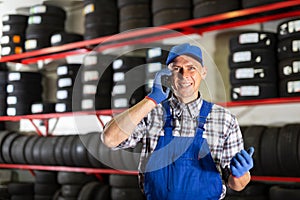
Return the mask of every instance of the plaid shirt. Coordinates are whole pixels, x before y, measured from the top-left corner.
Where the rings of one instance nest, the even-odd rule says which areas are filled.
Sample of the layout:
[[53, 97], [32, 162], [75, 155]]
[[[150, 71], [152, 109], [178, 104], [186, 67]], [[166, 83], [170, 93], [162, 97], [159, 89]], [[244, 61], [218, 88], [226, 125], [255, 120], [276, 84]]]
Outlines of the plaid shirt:
[[[243, 141], [241, 132], [236, 117], [227, 110], [220, 106], [214, 104], [211, 111], [208, 116], [204, 129], [203, 136], [207, 141], [209, 145], [212, 157], [221, 175], [223, 174], [221, 168], [229, 166], [231, 158], [243, 148]], [[155, 149], [159, 136], [163, 136], [164, 132], [163, 128], [164, 124], [163, 115], [163, 108], [161, 104], [158, 104], [137, 126], [136, 128], [129, 138], [120, 144], [117, 149], [133, 147], [139, 142], [142, 141], [143, 145], [139, 167], [140, 172], [144, 171], [146, 162], [145, 161]], [[173, 135], [175, 136], [194, 137], [197, 124], [197, 119], [203, 100], [199, 94], [200, 98], [188, 104], [181, 103], [173, 96], [169, 99], [170, 103], [171, 113], [173, 116]], [[140, 173], [140, 185], [143, 186], [143, 174]], [[147, 148], [146, 141], [146, 137], [150, 138], [150, 146]], [[222, 191], [225, 193], [226, 189]]]

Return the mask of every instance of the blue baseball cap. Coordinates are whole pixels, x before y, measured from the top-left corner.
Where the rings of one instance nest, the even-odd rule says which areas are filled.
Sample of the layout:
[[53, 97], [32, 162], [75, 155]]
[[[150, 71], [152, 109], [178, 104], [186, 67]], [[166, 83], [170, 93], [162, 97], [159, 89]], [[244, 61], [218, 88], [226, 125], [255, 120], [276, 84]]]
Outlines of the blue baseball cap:
[[190, 56], [198, 61], [203, 67], [202, 53], [201, 49], [198, 47], [193, 45], [187, 44], [189, 43], [184, 43], [184, 44], [173, 46], [175, 47], [172, 47], [169, 53], [166, 61], [166, 65], [168, 65], [177, 57], [181, 55], [185, 55]]

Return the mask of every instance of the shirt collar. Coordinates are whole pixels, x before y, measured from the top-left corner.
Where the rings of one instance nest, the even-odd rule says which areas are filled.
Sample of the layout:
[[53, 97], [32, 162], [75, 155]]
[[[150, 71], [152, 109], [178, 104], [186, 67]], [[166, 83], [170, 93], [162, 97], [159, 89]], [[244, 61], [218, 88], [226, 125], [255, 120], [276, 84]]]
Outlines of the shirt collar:
[[194, 118], [198, 117], [200, 109], [202, 105], [203, 100], [201, 94], [199, 93], [197, 99], [187, 104], [180, 102], [175, 95], [172, 95], [170, 99], [170, 105], [172, 109], [173, 115], [176, 115], [177, 117], [181, 117], [182, 113], [183, 110], [186, 109], [189, 111], [191, 117]]

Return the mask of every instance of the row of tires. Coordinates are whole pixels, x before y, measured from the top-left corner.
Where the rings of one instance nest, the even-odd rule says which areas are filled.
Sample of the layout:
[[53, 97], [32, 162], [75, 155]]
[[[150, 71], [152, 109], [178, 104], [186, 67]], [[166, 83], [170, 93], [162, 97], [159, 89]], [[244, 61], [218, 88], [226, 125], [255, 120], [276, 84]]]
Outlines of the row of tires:
[[46, 138], [34, 135], [28, 136], [19, 133], [6, 131], [2, 131], [0, 134], [0, 145], [1, 143], [0, 162], [3, 163], [25, 164], [42, 165], [54, 165], [69, 166], [86, 167], [107, 168], [111, 168], [129, 170], [136, 170], [139, 162], [139, 152], [142, 150], [140, 145], [134, 149], [113, 151], [105, 146], [100, 139], [100, 133], [91, 133], [83, 135], [58, 136]]
[[35, 178], [35, 182], [11, 182], [6, 185], [2, 185], [1, 196], [3, 199], [22, 200], [83, 200], [114, 200], [135, 199], [143, 199], [143, 195], [138, 186], [138, 179], [136, 175], [110, 175], [103, 178], [101, 180], [97, 179], [95, 175], [88, 175], [84, 173], [74, 172], [66, 172], [62, 171], [58, 172], [50, 171], [33, 171]]

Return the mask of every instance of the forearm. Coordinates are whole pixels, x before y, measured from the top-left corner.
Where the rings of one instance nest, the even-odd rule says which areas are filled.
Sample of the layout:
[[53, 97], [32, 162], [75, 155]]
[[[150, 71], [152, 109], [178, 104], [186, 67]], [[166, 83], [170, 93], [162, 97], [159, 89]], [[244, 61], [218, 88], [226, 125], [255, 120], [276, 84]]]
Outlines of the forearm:
[[243, 190], [250, 181], [251, 180], [251, 176], [249, 172], [246, 173], [242, 176], [238, 178], [231, 175], [229, 176], [228, 181], [228, 186], [232, 189], [236, 191], [240, 191]]
[[128, 138], [134, 130], [138, 123], [157, 105], [152, 101], [146, 98], [145, 98], [134, 106], [121, 113], [113, 118], [106, 126], [103, 134], [104, 144], [108, 146], [109, 147], [115, 147]]

